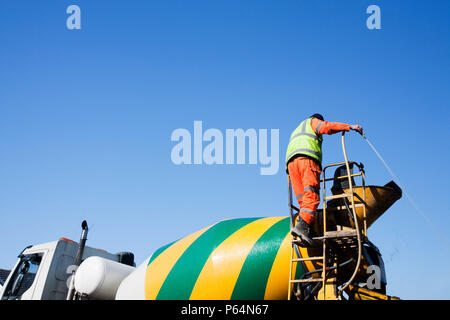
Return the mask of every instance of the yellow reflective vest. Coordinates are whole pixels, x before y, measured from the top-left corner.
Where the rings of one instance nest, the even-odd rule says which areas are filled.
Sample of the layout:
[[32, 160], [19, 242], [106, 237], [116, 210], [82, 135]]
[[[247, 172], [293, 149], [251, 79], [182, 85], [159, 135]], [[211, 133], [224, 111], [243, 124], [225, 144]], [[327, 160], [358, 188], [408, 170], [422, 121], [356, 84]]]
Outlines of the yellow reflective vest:
[[294, 156], [298, 154], [302, 154], [310, 157], [317, 160], [320, 164], [322, 161], [322, 135], [314, 132], [311, 126], [311, 122], [312, 118], [308, 118], [301, 123], [293, 132], [290, 137], [289, 143], [287, 148], [286, 157], [286, 166], [290, 159]]

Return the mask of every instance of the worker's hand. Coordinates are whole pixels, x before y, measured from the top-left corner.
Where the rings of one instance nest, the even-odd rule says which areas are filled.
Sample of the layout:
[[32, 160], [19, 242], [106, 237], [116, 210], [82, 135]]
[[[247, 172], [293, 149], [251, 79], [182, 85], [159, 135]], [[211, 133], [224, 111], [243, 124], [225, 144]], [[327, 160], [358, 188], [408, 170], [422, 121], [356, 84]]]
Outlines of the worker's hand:
[[362, 126], [358, 125], [350, 125], [350, 129], [356, 131], [362, 135], [363, 135], [363, 130]]

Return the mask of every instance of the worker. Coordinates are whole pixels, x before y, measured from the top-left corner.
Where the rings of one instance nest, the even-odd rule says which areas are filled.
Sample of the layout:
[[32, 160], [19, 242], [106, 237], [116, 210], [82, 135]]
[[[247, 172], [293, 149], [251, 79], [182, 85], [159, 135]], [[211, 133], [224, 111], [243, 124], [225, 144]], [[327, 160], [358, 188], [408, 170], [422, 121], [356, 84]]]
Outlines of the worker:
[[320, 194], [319, 196], [322, 155], [322, 134], [332, 134], [345, 131], [354, 130], [363, 135], [363, 128], [359, 125], [352, 125], [341, 123], [324, 121], [322, 114], [313, 114], [299, 125], [291, 135], [287, 149], [286, 158], [286, 170], [290, 177], [294, 193], [298, 201], [300, 210], [299, 217], [295, 226], [291, 231], [292, 235], [300, 238], [303, 246], [308, 247], [313, 246], [313, 240], [314, 234], [313, 225], [317, 208], [320, 202]]

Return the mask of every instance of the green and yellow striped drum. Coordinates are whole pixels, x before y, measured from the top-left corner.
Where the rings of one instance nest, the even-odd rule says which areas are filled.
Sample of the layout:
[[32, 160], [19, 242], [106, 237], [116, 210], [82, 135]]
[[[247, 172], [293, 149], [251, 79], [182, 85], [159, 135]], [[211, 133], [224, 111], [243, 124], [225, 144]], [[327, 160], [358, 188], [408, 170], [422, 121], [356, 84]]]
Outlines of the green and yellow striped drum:
[[[266, 218], [245, 218], [225, 220], [205, 228], [183, 238], [160, 248], [121, 284], [116, 297], [118, 300], [122, 297], [153, 300], [158, 299], [170, 300], [177, 299], [216, 299], [220, 300], [237, 299], [286, 299], [288, 294], [291, 241], [289, 217], [268, 217]], [[293, 264], [297, 279], [305, 272], [301, 264]]]
[[[224, 220], [160, 248], [125, 279], [121, 283], [116, 295], [116, 299], [184, 299], [216, 299], [220, 300], [237, 299], [271, 299], [287, 299], [288, 294], [291, 252], [290, 217], [266, 217], [264, 218], [245, 218]], [[393, 181], [383, 186], [366, 186], [367, 220], [368, 227], [376, 220], [396, 201], [401, 197], [401, 191]], [[371, 243], [363, 246], [362, 260], [356, 279], [357, 283], [366, 281], [368, 276], [367, 269], [369, 265], [378, 265], [382, 271], [383, 287], [386, 283], [382, 259], [378, 249]], [[293, 278], [298, 279], [307, 273], [313, 277], [319, 277], [321, 273], [309, 273], [322, 268], [322, 261], [293, 262]], [[322, 246], [313, 248], [298, 247], [302, 258], [322, 256]], [[343, 280], [348, 280], [353, 273], [353, 268], [349, 265], [339, 270]], [[354, 250], [342, 253], [344, 259], [349, 259]], [[344, 217], [346, 213], [342, 210], [334, 214]], [[361, 187], [355, 187], [356, 192], [361, 194]], [[357, 215], [362, 218], [362, 212], [357, 211]], [[319, 210], [318, 223], [322, 220]]]

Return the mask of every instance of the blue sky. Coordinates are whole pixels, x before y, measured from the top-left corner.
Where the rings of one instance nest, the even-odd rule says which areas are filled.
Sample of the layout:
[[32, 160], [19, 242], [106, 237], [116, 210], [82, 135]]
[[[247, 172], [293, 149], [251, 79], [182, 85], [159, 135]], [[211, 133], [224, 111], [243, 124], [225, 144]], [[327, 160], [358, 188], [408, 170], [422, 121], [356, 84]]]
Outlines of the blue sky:
[[[450, 1], [258, 1], [254, 0], [200, 1], [0, 1], [0, 235], [0, 268], [10, 268], [25, 245], [52, 241], [64, 236], [76, 240], [80, 237], [80, 222], [86, 218], [90, 227], [88, 244], [112, 252], [133, 250], [138, 265], [160, 246], [225, 218], [287, 215], [286, 175], [283, 169], [284, 153], [290, 133], [306, 117], [315, 112], [321, 112], [327, 120], [361, 124], [367, 135], [399, 178], [406, 190], [435, 226], [449, 238], [448, 156], [450, 89]], [[403, 197], [369, 229], [369, 238], [381, 249], [386, 267], [389, 293], [406, 299], [450, 299], [450, 248]], [[173, 165], [170, 156], [174, 143], [169, 139], [176, 128], [185, 128], [192, 132], [194, 120], [201, 120], [205, 129], [280, 129], [280, 169], [276, 175], [260, 175], [260, 165]], [[383, 185], [392, 180], [385, 168], [359, 134], [352, 133], [346, 137], [349, 158], [365, 164], [368, 184]], [[324, 137], [324, 163], [340, 162], [342, 158], [339, 135]], [[68, 30], [66, 9], [71, 3], [81, 7], [81, 30]], [[381, 30], [368, 30], [366, 9], [371, 3], [381, 7]]]

